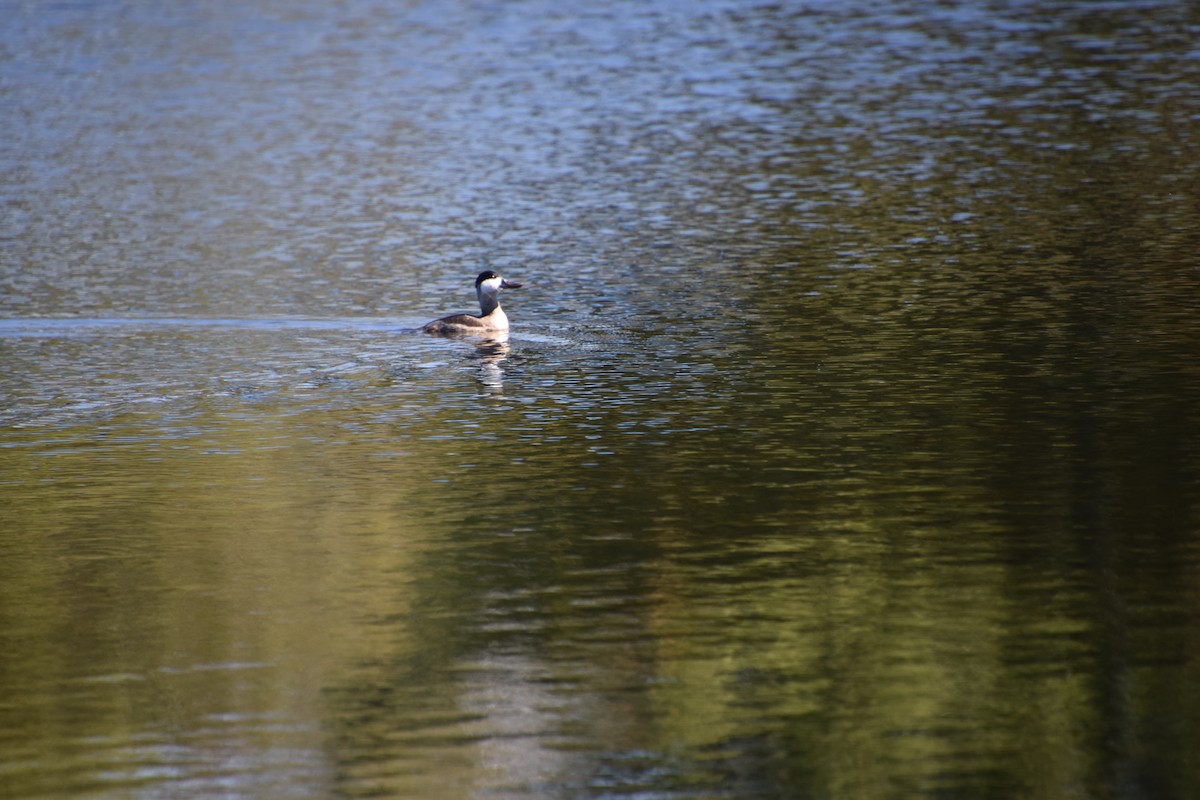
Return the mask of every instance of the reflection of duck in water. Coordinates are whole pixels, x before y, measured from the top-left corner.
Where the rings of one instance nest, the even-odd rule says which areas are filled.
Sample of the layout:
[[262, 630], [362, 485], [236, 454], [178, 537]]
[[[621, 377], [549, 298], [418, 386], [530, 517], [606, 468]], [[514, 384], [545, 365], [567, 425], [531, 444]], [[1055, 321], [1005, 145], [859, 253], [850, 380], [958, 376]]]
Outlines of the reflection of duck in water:
[[466, 314], [456, 314], [433, 321], [423, 326], [420, 330], [427, 333], [447, 335], [464, 334], [484, 335], [508, 330], [509, 324], [508, 319], [499, 302], [499, 294], [502, 289], [521, 287], [521, 283], [509, 282], [493, 271], [488, 270], [479, 274], [475, 282], [476, 290], [482, 313], [478, 316]]
[[475, 357], [480, 360], [479, 371], [479, 381], [492, 392], [503, 392], [504, 370], [501, 365], [506, 359], [510, 351], [507, 331], [487, 335], [479, 341], [476, 347]]

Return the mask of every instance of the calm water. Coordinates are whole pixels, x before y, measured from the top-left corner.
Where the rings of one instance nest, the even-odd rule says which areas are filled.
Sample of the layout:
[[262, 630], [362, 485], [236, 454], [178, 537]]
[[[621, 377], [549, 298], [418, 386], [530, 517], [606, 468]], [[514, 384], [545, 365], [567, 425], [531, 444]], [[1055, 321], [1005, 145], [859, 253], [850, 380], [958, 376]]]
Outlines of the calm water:
[[[1200, 9], [1188, 2], [613, 2], [58, 2], [1, 2], [0, 20], [0, 795], [5, 797], [488, 798], [1192, 798], [1200, 796], [1200, 194]], [[424, 320], [473, 305], [472, 276], [486, 267], [527, 283], [504, 297], [515, 328], [506, 342], [437, 339], [412, 332]]]

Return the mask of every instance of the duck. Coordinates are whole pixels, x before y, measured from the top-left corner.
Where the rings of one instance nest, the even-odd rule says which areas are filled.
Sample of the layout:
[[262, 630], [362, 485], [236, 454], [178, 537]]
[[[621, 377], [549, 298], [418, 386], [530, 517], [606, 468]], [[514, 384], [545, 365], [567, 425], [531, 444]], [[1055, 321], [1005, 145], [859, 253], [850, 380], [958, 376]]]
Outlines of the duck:
[[523, 284], [519, 282], [508, 281], [493, 270], [485, 270], [478, 275], [475, 281], [476, 294], [481, 308], [481, 315], [473, 315], [465, 313], [452, 315], [432, 321], [418, 329], [425, 333], [445, 335], [466, 334], [484, 334], [506, 332], [509, 328], [509, 320], [499, 302], [500, 290], [520, 288]]

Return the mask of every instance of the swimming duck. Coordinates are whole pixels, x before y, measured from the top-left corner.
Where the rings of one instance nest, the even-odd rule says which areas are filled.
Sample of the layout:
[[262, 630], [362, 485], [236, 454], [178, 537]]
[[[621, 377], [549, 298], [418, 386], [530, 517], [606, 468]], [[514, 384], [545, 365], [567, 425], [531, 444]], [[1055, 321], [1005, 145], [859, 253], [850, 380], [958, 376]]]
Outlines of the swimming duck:
[[507, 331], [509, 327], [508, 319], [499, 302], [499, 292], [503, 289], [513, 289], [522, 287], [522, 283], [507, 281], [494, 271], [486, 270], [478, 275], [475, 282], [476, 291], [482, 314], [477, 316], [463, 313], [449, 316], [430, 322], [420, 328], [422, 332], [436, 334], [483, 334], [495, 332]]

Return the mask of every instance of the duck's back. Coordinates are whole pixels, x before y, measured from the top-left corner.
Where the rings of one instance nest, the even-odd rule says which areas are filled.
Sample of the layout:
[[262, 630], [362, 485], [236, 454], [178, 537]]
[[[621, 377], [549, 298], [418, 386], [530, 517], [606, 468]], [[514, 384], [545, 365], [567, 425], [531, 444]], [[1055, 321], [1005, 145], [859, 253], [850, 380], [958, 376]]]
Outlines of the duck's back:
[[438, 319], [424, 325], [420, 330], [425, 333], [441, 334], [464, 333], [481, 333], [508, 330], [508, 319], [498, 307], [492, 313], [482, 317], [466, 314], [457, 314]]

